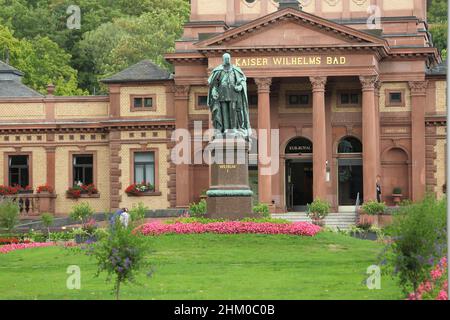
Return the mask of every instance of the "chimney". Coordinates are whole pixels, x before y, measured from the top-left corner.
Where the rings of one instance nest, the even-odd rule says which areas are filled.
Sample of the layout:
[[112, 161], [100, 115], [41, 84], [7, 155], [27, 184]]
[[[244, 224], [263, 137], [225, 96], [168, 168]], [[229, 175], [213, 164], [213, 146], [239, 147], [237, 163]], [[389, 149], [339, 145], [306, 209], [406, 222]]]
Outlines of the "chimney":
[[53, 96], [54, 94], [55, 89], [55, 85], [54, 85], [50, 83], [49, 85], [48, 83], [47, 90], [47, 96]]
[[286, 8], [293, 8], [298, 10], [302, 10], [302, 7], [299, 1], [297, 0], [280, 0], [278, 10], [282, 10]]

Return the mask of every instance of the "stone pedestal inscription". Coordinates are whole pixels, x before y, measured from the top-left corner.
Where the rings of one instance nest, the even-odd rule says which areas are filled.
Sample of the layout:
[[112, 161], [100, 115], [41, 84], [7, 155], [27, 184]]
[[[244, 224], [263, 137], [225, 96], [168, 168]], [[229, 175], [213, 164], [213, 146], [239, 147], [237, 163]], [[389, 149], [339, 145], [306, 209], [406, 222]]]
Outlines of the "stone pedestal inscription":
[[239, 139], [215, 139], [211, 144], [214, 162], [211, 166], [211, 186], [207, 193], [208, 197], [207, 202], [207, 216], [210, 218], [223, 218], [233, 220], [254, 216], [252, 212], [252, 192], [250, 189], [248, 181], [248, 153], [249, 147], [248, 142], [241, 138]]

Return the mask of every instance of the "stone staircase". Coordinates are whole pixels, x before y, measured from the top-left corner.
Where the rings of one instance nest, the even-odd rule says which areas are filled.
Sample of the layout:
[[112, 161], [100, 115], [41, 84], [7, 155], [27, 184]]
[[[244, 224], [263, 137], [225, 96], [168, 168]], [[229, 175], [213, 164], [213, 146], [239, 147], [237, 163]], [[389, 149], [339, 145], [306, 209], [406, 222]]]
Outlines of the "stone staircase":
[[[357, 216], [356, 212], [340, 212], [338, 213], [330, 213], [325, 219], [325, 226], [330, 228], [343, 230], [347, 230], [352, 226], [356, 224]], [[284, 219], [293, 222], [311, 222], [311, 218], [308, 218], [305, 212], [292, 212], [294, 213], [272, 214], [273, 219], [274, 218]]]

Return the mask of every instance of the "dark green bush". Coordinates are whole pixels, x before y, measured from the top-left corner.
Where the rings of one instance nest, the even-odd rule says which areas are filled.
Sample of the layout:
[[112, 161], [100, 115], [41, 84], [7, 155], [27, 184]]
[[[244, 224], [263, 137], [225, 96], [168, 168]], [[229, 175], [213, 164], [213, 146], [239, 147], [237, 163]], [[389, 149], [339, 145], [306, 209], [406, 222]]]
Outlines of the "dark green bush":
[[19, 222], [19, 207], [15, 202], [8, 200], [4, 200], [0, 202], [0, 227], [6, 229], [8, 233], [11, 233]]
[[207, 211], [207, 205], [206, 200], [202, 199], [200, 202], [196, 203], [191, 203], [189, 206], [189, 213], [191, 217], [203, 217], [206, 215]]

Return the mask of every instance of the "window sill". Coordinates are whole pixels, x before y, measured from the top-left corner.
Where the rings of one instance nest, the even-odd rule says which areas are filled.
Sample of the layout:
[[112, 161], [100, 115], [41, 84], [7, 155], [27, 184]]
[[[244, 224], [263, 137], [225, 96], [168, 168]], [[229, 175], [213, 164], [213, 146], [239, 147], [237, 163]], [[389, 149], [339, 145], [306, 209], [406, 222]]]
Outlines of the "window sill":
[[128, 197], [142, 197], [157, 196], [161, 196], [162, 194], [162, 193], [158, 191], [153, 191], [155, 192], [144, 192], [137, 194], [135, 194], [127, 193]]
[[80, 197], [73, 197], [66, 194], [66, 198], [68, 199], [72, 199], [76, 200], [82, 198], [80, 199], [84, 199], [88, 198], [87, 199], [91, 198], [93, 199], [100, 198], [100, 194], [98, 193], [96, 194], [90, 194], [92, 195], [86, 194], [81, 194]]

